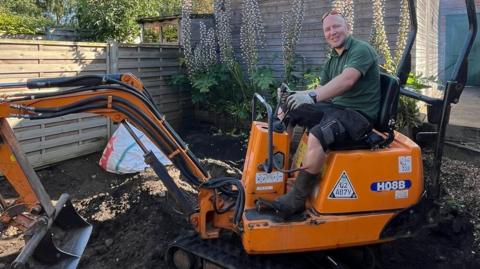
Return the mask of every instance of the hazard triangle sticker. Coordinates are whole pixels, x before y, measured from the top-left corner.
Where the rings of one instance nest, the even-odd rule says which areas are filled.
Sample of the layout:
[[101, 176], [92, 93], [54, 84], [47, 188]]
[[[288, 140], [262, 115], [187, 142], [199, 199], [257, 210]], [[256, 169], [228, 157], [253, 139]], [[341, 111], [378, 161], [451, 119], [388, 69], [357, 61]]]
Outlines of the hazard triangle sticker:
[[347, 171], [343, 171], [336, 183], [335, 186], [329, 195], [328, 199], [357, 199], [358, 197], [348, 176], [346, 172]]

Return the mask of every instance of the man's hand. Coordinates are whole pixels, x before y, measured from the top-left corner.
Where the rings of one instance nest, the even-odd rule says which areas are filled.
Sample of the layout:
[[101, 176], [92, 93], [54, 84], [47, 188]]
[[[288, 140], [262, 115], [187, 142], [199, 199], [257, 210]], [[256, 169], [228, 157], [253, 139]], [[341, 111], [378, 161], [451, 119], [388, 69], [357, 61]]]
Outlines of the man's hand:
[[314, 100], [310, 97], [308, 93], [312, 91], [298, 91], [294, 94], [289, 96], [286, 101], [287, 101], [287, 107], [289, 110], [293, 110], [305, 104], [315, 104]]

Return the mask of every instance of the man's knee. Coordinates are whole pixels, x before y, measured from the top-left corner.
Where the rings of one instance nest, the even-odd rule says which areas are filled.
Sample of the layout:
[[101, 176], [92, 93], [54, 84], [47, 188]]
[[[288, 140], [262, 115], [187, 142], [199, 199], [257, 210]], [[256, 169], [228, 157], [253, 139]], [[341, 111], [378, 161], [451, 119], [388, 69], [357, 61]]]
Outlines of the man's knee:
[[324, 121], [314, 127], [310, 131], [311, 135], [315, 136], [318, 140], [322, 147], [326, 152], [330, 145], [336, 141], [343, 138], [346, 134], [346, 131], [343, 125], [336, 119], [332, 119], [327, 121]]

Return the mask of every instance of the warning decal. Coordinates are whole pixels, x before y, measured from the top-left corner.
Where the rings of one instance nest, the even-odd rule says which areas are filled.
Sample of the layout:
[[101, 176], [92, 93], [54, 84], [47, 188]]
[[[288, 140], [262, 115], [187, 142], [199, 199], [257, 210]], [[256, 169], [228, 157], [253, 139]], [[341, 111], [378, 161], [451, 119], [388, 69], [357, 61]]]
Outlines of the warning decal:
[[333, 189], [329, 195], [328, 199], [357, 199], [358, 197], [349, 178], [347, 174], [344, 170], [336, 183]]

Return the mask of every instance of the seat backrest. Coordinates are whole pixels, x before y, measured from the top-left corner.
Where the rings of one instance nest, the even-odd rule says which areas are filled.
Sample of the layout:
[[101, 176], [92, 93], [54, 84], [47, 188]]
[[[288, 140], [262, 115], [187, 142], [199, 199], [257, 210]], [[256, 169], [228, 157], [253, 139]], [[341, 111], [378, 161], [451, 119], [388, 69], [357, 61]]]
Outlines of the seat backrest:
[[375, 125], [375, 129], [381, 132], [387, 132], [391, 127], [390, 125], [394, 123], [396, 120], [399, 97], [400, 87], [398, 79], [394, 76], [385, 73], [381, 73], [380, 76], [381, 84], [380, 82], [381, 94], [380, 109], [379, 116], [378, 120]]

